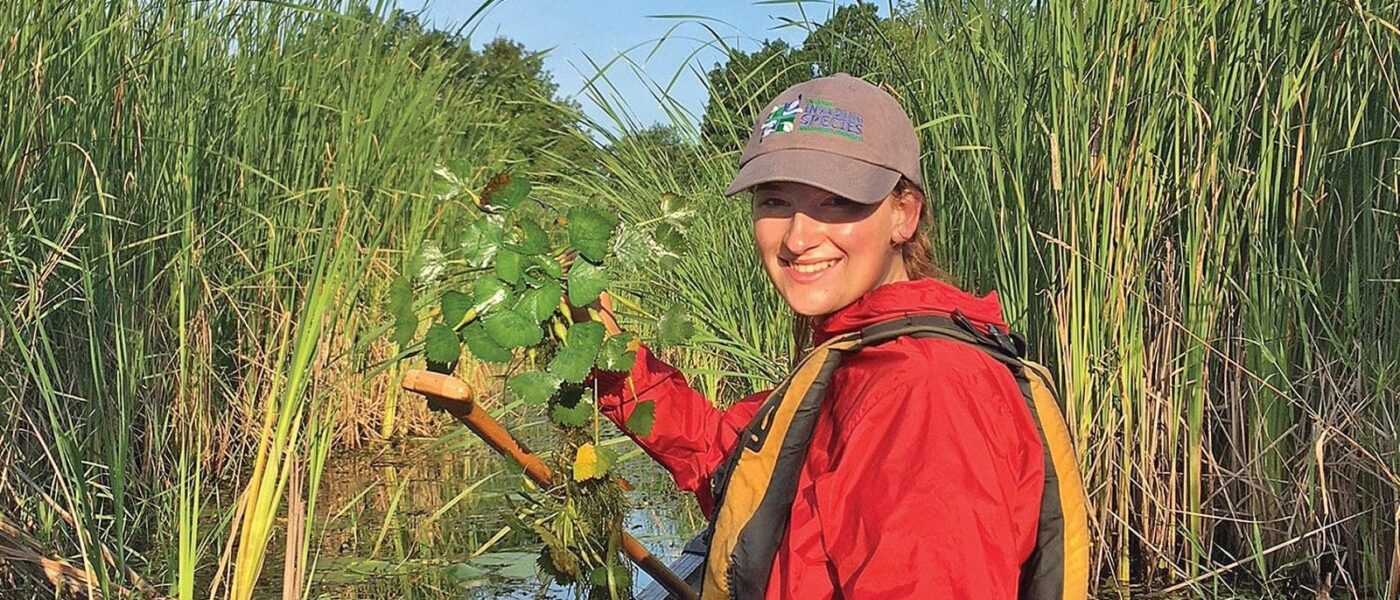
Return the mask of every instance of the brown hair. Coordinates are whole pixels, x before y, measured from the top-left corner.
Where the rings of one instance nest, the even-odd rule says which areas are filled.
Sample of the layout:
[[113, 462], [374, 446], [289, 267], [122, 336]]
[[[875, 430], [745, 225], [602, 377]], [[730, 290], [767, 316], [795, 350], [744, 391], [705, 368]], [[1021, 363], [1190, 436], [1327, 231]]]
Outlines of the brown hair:
[[901, 245], [901, 253], [906, 271], [911, 280], [924, 279], [935, 279], [951, 283], [953, 280], [950, 274], [936, 264], [933, 259], [931, 243], [928, 232], [929, 212], [925, 194], [919, 186], [907, 178], [901, 177], [890, 194], [897, 197], [912, 193], [922, 207], [913, 236]]

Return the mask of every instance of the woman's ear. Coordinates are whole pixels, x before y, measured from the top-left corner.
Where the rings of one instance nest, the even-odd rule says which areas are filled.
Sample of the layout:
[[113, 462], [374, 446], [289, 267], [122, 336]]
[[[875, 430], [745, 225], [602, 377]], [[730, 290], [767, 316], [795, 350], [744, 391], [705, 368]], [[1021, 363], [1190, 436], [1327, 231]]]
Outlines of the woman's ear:
[[924, 208], [922, 195], [916, 190], [911, 188], [906, 188], [892, 197], [892, 218], [894, 222], [891, 241], [895, 245], [903, 244], [913, 238], [917, 232], [921, 212]]

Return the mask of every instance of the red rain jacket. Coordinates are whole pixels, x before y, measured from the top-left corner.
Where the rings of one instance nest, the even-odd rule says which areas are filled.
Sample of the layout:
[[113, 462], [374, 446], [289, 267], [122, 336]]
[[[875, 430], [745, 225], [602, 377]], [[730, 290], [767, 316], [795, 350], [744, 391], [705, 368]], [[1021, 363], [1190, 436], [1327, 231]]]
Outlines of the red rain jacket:
[[[948, 340], [901, 338], [846, 357], [834, 376], [801, 473], [786, 538], [779, 549], [766, 594], [767, 599], [1015, 599], [1020, 566], [1033, 548], [1043, 484], [1044, 454], [1029, 408], [1008, 368], [974, 347]], [[598, 373], [600, 409], [621, 426], [639, 401], [655, 400], [654, 428], [648, 437], [632, 436], [643, 449], [673, 475], [680, 489], [694, 493], [707, 517], [714, 517], [709, 478], [731, 451], [767, 392], [755, 394], [722, 411], [689, 386], [681, 373], [642, 349], [630, 375]], [[962, 312], [975, 323], [1004, 325], [995, 293], [979, 298], [936, 280], [920, 280], [884, 285], [823, 320], [813, 333], [816, 342], [905, 314]]]

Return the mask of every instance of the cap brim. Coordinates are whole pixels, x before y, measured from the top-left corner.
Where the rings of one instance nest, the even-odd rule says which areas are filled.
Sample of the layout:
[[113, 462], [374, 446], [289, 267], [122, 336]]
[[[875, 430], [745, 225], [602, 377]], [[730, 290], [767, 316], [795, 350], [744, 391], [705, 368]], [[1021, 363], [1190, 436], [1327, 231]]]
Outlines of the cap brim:
[[790, 148], [769, 152], [756, 156], [743, 165], [733, 181], [725, 191], [727, 197], [761, 184], [772, 182], [794, 182], [813, 186], [854, 201], [873, 205], [887, 197], [901, 177], [900, 172], [855, 159], [823, 151], [797, 148]]

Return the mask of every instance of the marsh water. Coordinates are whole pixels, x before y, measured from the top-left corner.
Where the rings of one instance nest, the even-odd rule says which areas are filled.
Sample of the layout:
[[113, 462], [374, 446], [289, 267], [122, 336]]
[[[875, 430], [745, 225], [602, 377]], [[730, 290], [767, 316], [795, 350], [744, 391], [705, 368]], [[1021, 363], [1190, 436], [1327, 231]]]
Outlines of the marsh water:
[[[508, 518], [522, 501], [522, 474], [463, 427], [449, 427], [439, 438], [413, 439], [334, 455], [329, 459], [321, 483], [311, 538], [311, 550], [315, 567], [309, 597], [325, 599], [434, 598], [568, 599], [576, 596], [571, 588], [542, 584], [535, 572], [541, 546], [535, 539], [509, 529]], [[665, 563], [677, 558], [686, 540], [701, 528], [702, 518], [691, 499], [677, 491], [667, 475], [627, 439], [614, 437], [608, 443], [623, 459], [617, 471], [635, 485], [625, 527]], [[257, 598], [281, 598], [281, 541], [274, 540]], [[508, 425], [514, 434], [534, 448], [545, 448], [549, 425], [541, 418]], [[652, 580], [637, 569], [633, 589], [640, 590]]]

